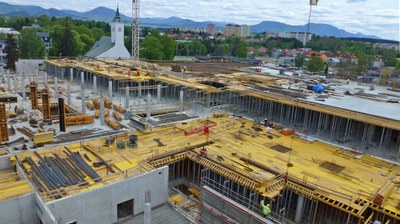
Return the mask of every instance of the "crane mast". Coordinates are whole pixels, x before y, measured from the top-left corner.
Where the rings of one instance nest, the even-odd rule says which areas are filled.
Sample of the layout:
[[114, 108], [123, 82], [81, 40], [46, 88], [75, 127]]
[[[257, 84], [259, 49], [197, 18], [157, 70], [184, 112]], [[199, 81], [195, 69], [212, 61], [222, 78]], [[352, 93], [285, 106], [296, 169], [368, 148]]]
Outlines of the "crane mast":
[[139, 45], [140, 25], [139, 21], [140, 11], [140, 0], [132, 0], [132, 47], [131, 51], [132, 57], [134, 64], [138, 65], [139, 61]]
[[312, 6], [316, 6], [318, 5], [318, 1], [320, 0], [310, 0], [309, 2], [310, 8], [308, 21], [306, 35], [305, 33], [304, 38], [303, 45], [305, 45], [306, 44], [308, 40], [309, 30], [311, 18], [312, 10]]

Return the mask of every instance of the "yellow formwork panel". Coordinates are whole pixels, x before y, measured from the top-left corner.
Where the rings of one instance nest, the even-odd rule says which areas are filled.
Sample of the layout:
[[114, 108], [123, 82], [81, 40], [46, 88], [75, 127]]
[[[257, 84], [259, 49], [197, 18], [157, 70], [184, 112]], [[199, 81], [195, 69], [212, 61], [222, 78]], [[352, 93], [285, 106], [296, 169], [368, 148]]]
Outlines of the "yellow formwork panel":
[[[279, 131], [263, 129], [257, 132], [253, 129], [253, 122], [249, 120], [226, 117], [204, 119], [156, 128], [147, 133], [135, 132], [138, 136], [138, 148], [116, 149], [115, 145], [104, 147], [105, 139], [87, 140], [83, 144], [88, 145], [117, 171], [117, 175], [109, 173], [105, 167], [94, 168], [104, 180], [100, 184], [106, 184], [119, 181], [127, 177], [139, 174], [142, 166], [149, 170], [151, 166], [146, 166], [147, 162], [168, 156], [181, 154], [192, 146], [212, 141], [212, 144], [205, 146], [209, 150], [208, 164], [217, 164], [238, 174], [233, 178], [242, 176], [257, 183], [255, 190], [268, 197], [275, 197], [277, 191], [267, 191], [266, 188], [279, 189], [283, 187], [294, 187], [293, 183], [289, 186], [283, 182], [287, 172], [289, 179], [315, 190], [303, 191], [313, 197], [321, 197], [317, 200], [325, 200], [324, 197], [361, 209], [362, 205], [355, 205], [357, 199], [371, 202], [376, 194], [390, 181], [400, 174], [400, 166], [380, 159], [348, 151], [332, 145], [317, 141], [309, 141], [297, 135], [291, 136], [284, 136]], [[385, 194], [386, 196], [382, 207], [398, 213], [400, 212], [396, 207], [400, 200], [398, 185]], [[210, 134], [199, 133], [185, 136], [183, 131], [200, 127], [213, 121], [217, 126], [210, 128]], [[77, 142], [66, 146], [73, 151], [77, 151], [88, 156], [92, 162], [98, 162], [97, 158], [81, 148], [81, 143]], [[50, 152], [54, 152], [63, 156], [63, 145], [38, 151], [42, 155], [51, 155]], [[18, 155], [20, 160], [27, 156], [31, 156], [36, 162], [38, 158], [27, 152]], [[101, 185], [88, 179], [89, 183], [89, 189], [95, 188]], [[194, 154], [196, 149], [189, 151]], [[288, 169], [288, 162], [292, 165]], [[87, 190], [88, 186], [81, 189]], [[89, 165], [93, 165], [87, 161]]]

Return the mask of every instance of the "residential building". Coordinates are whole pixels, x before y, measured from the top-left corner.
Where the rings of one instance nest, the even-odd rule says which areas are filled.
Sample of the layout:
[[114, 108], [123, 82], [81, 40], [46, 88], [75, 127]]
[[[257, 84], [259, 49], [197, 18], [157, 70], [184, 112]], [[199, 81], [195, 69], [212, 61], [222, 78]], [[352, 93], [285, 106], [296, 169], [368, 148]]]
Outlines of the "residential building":
[[279, 33], [279, 37], [284, 38], [294, 38], [302, 42], [304, 46], [308, 41], [310, 41], [312, 37], [312, 33], [300, 32], [285, 32], [283, 33]]
[[246, 37], [250, 36], [250, 26], [246, 25], [241, 25], [240, 28], [240, 37]]
[[246, 37], [250, 35], [250, 27], [246, 25], [241, 25], [227, 24], [224, 30], [224, 36], [229, 37]]
[[4, 34], [8, 35], [6, 34], [11, 34], [16, 37], [18, 37], [20, 34], [21, 33], [12, 28], [0, 28], [0, 34]]
[[45, 49], [46, 55], [48, 54], [49, 50], [52, 46], [52, 40], [49, 34], [50, 33], [42, 32], [37, 32], [37, 34], [42, 40], [45, 46]]
[[215, 24], [208, 24], [206, 29], [206, 33], [213, 35], [217, 34], [216, 33], [216, 28]]
[[5, 49], [7, 45], [6, 41], [4, 40], [0, 40], [0, 67], [5, 66], [7, 61], [7, 54]]
[[85, 57], [100, 59], [130, 59], [130, 54], [126, 48], [124, 44], [124, 24], [121, 20], [121, 17], [119, 12], [119, 8], [117, 6], [117, 11], [113, 20], [110, 24], [111, 28], [111, 37], [107, 36], [103, 36], [100, 40], [96, 42], [92, 48], [86, 53]]

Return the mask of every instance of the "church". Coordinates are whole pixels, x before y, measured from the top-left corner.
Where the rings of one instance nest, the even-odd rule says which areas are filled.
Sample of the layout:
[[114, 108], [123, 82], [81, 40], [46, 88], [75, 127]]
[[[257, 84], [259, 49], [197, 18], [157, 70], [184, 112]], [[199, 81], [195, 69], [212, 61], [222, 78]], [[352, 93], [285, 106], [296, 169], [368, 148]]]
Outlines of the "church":
[[121, 17], [119, 12], [119, 8], [118, 6], [116, 11], [115, 18], [110, 22], [111, 30], [111, 37], [107, 36], [103, 36], [100, 40], [96, 42], [93, 46], [85, 55], [85, 57], [105, 60], [110, 59], [130, 59], [130, 54], [126, 48], [124, 44], [124, 24], [121, 20]]

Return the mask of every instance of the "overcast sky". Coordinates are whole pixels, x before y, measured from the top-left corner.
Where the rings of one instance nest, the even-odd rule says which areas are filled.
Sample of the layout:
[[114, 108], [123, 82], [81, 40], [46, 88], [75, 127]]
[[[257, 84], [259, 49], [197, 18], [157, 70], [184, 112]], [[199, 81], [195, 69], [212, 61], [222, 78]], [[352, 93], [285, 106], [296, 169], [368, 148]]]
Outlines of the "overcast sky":
[[[302, 25], [307, 23], [309, 9], [308, 0], [269, 0], [267, 1], [255, 0], [157, 0], [141, 0], [141, 17], [168, 17], [175, 16], [190, 19], [197, 21], [206, 21], [211, 20], [253, 25], [265, 20], [282, 22], [293, 25]], [[312, 22], [319, 23], [327, 23], [338, 27], [347, 31], [355, 33], [359, 32], [370, 35], [376, 35], [386, 39], [399, 40], [399, 29], [400, 24], [399, 13], [399, 0], [320, 0], [318, 6], [313, 8]], [[130, 4], [130, 0], [121, 1], [105, 0], [71, 0], [67, 1], [49, 0], [31, 0], [28, 4], [41, 6], [45, 8], [70, 9], [78, 11], [87, 11], [100, 6], [104, 6], [110, 8], [115, 8], [118, 1], [119, 3], [121, 12], [127, 15], [131, 15]], [[15, 0], [6, 1], [11, 4], [27, 4], [27, 1]]]

